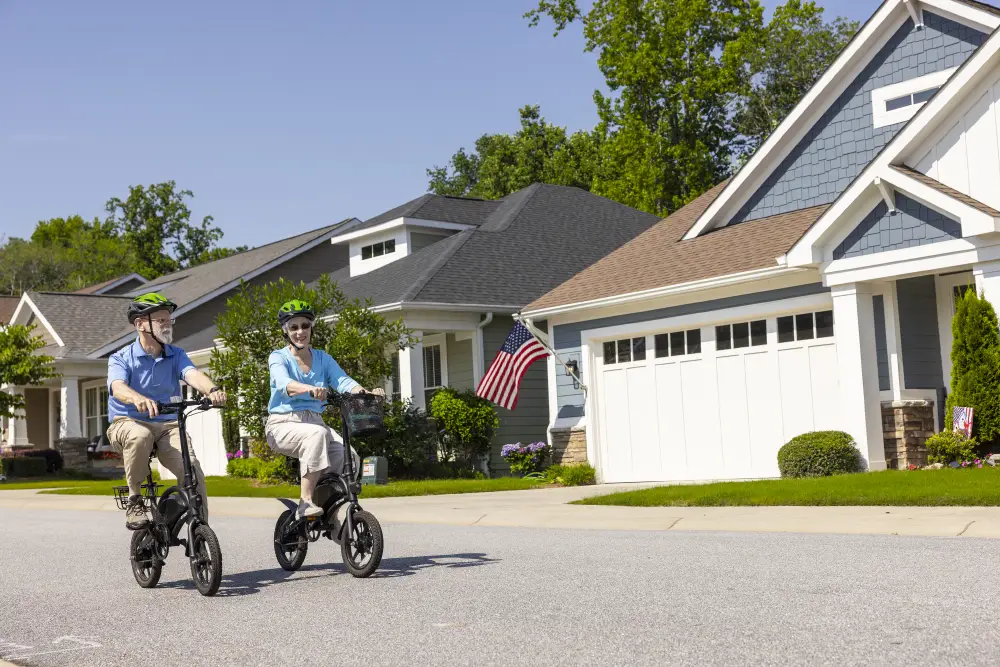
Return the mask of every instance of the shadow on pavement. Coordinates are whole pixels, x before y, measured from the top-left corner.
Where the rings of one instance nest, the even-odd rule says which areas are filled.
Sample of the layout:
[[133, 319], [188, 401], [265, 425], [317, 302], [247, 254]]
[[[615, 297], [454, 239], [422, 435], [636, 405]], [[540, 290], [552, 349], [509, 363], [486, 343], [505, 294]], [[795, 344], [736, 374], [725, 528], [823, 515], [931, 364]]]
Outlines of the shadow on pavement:
[[[266, 588], [277, 584], [343, 575], [349, 576], [345, 567], [339, 562], [322, 564], [305, 565], [296, 572], [288, 572], [278, 567], [234, 574], [224, 576], [216, 597], [238, 597], [255, 594]], [[481, 553], [462, 553], [441, 555], [383, 559], [378, 569], [370, 578], [377, 579], [411, 576], [429, 568], [466, 568], [487, 565], [500, 561]], [[194, 584], [189, 578], [175, 581], [159, 583], [158, 588], [171, 589], [194, 590]]]

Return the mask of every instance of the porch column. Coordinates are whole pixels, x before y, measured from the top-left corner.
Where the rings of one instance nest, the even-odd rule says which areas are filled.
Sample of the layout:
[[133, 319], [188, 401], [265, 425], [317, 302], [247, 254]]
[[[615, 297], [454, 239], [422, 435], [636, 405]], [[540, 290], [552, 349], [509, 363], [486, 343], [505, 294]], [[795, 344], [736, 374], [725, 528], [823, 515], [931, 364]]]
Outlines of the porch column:
[[905, 379], [903, 369], [898, 299], [895, 280], [886, 284], [883, 294], [884, 318], [890, 381], [893, 400], [898, 401], [902, 399], [902, 391], [905, 387]]
[[977, 292], [984, 296], [993, 306], [996, 311], [1000, 313], [1000, 262], [988, 262], [974, 265], [973, 272]]
[[875, 344], [874, 312], [871, 285], [856, 283], [832, 288], [835, 327], [844, 430], [853, 437], [870, 470], [882, 470], [886, 468]]
[[[14, 417], [9, 420], [8, 438], [7, 445], [14, 447], [25, 447], [29, 446], [27, 434], [27, 428], [26, 413], [23, 409], [19, 415]], [[6, 391], [24, 398], [25, 395], [23, 387], [12, 387]]]
[[80, 400], [79, 395], [79, 378], [74, 376], [63, 376], [61, 380], [60, 393], [60, 413], [59, 438], [82, 437]]
[[[413, 347], [403, 349], [399, 353], [401, 401], [411, 401], [413, 406], [426, 410], [424, 387], [423, 348], [421, 343], [417, 342]], [[422, 341], [423, 331], [414, 331], [413, 335], [418, 341]]]

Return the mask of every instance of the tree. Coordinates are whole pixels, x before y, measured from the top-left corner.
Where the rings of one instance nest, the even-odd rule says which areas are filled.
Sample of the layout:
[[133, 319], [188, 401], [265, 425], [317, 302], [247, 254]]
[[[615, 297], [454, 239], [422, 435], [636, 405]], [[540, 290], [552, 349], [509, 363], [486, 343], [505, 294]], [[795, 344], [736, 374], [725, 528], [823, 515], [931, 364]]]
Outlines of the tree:
[[452, 156], [448, 167], [436, 167], [427, 170], [430, 191], [439, 195], [468, 196], [489, 199], [498, 199], [537, 182], [590, 189], [596, 164], [599, 143], [594, 133], [581, 131], [569, 135], [565, 128], [549, 124], [541, 115], [539, 106], [528, 106], [519, 109], [521, 128], [514, 134], [484, 134], [476, 141], [475, 152], [468, 154], [462, 147]]
[[[33, 334], [34, 326], [14, 325], [0, 328], [0, 387], [7, 385], [14, 386], [26, 386], [37, 385], [47, 379], [58, 376], [52, 365], [54, 358], [34, 353], [47, 345], [40, 337]], [[0, 391], [0, 417], [12, 418], [18, 415], [25, 408], [25, 399], [22, 395]]]
[[973, 434], [981, 444], [995, 442], [1000, 436], [1000, 333], [997, 316], [991, 303], [970, 287], [958, 303], [952, 325], [953, 330], [951, 388], [946, 404], [947, 415], [951, 415], [953, 408], [957, 406], [974, 408]]
[[393, 370], [388, 350], [405, 348], [414, 343], [401, 319], [391, 322], [371, 310], [371, 302], [349, 301], [327, 276], [322, 276], [314, 288], [282, 280], [264, 285], [241, 284], [238, 293], [227, 300], [226, 310], [218, 316], [216, 323], [223, 347], [213, 349], [210, 365], [211, 373], [231, 398], [231, 410], [238, 412], [240, 425], [253, 439], [264, 440], [264, 426], [270, 394], [268, 359], [271, 352], [287, 345], [276, 320], [276, 314], [283, 303], [293, 299], [309, 301], [318, 314], [338, 314], [333, 324], [317, 317], [312, 334], [312, 347], [326, 351], [335, 358], [347, 374], [366, 387], [382, 386]]
[[727, 55], [735, 61], [734, 66], [742, 69], [746, 89], [738, 102], [735, 117], [737, 129], [742, 138], [738, 159], [743, 162], [750, 157], [802, 98], [836, 58], [859, 28], [858, 22], [839, 17], [828, 23], [823, 22], [824, 9], [810, 0], [790, 0], [777, 7], [771, 20], [764, 30], [752, 32], [737, 41]]
[[0, 248], [0, 288], [4, 294], [19, 296], [23, 291], [49, 289], [65, 289], [74, 268], [64, 255], [52, 252], [39, 245], [17, 237], [8, 239]]
[[174, 180], [147, 186], [130, 186], [128, 199], [111, 198], [106, 205], [107, 223], [113, 225], [136, 252], [137, 272], [151, 278], [196, 264], [198, 259], [210, 251], [216, 242], [222, 238], [223, 232], [212, 224], [213, 216], [205, 216], [200, 225], [192, 225], [190, 221], [191, 213], [184, 199], [194, 197], [190, 190], [177, 190]]

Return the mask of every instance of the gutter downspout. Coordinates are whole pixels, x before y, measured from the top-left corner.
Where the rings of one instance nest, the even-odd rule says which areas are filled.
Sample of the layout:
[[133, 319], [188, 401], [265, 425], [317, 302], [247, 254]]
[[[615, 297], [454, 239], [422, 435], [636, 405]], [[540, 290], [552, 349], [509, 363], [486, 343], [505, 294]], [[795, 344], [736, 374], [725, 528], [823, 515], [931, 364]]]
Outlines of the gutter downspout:
[[486, 318], [477, 325], [475, 333], [475, 339], [476, 351], [474, 354], [474, 360], [478, 358], [478, 364], [474, 363], [474, 383], [477, 388], [485, 372], [484, 340], [483, 335], [483, 329], [492, 322], [494, 313], [491, 311], [486, 313]]

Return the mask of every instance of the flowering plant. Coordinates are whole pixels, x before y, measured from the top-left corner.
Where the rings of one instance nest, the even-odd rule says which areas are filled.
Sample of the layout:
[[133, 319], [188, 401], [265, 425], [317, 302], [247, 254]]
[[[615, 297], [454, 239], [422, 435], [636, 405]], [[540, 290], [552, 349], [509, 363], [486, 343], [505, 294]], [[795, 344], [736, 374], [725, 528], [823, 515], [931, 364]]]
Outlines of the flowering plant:
[[529, 474], [540, 471], [544, 463], [548, 459], [551, 449], [547, 443], [541, 442], [537, 442], [526, 445], [519, 443], [505, 445], [502, 449], [501, 456], [508, 462], [513, 473]]
[[228, 460], [239, 459], [245, 458], [244, 457], [242, 450], [234, 452], [226, 452], [226, 456]]
[[122, 460], [122, 455], [114, 451], [104, 451], [102, 452], [88, 452], [87, 455], [89, 460]]

